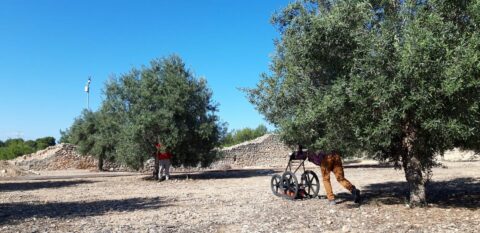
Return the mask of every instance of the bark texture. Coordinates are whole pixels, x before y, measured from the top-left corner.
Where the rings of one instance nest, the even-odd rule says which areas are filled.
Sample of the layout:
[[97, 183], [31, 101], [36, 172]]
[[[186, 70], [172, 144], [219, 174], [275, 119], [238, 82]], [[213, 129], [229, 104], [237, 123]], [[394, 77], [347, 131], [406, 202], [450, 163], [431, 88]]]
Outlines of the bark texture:
[[425, 179], [422, 172], [422, 166], [419, 153], [415, 150], [416, 130], [411, 124], [407, 123], [404, 128], [404, 137], [402, 145], [403, 149], [402, 161], [406, 179], [409, 185], [410, 194], [409, 197], [409, 202], [411, 207], [422, 206], [426, 206], [426, 200]]
[[98, 169], [99, 171], [103, 171], [103, 169], [104, 159], [101, 157], [99, 157], [98, 162]]
[[157, 156], [154, 156], [154, 165], [153, 174], [153, 178], [157, 180], [159, 179], [159, 160]]

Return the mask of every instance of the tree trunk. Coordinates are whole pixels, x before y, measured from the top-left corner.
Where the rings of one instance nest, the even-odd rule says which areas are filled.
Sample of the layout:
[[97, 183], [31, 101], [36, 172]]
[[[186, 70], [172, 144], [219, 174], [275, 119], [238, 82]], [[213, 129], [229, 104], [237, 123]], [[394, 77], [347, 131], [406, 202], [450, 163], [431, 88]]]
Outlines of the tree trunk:
[[153, 178], [156, 180], [160, 179], [159, 178], [159, 160], [157, 156], [155, 154], [154, 159], [154, 163]]
[[416, 156], [412, 156], [406, 165], [404, 161], [404, 167], [406, 179], [409, 185], [410, 194], [409, 197], [410, 207], [422, 206], [426, 206], [426, 199], [425, 180], [422, 174], [422, 170], [420, 162]]
[[409, 185], [410, 194], [409, 197], [410, 206], [413, 207], [426, 205], [426, 199], [425, 180], [422, 173], [422, 167], [418, 152], [416, 152], [414, 147], [414, 143], [416, 139], [416, 130], [411, 124], [407, 123], [404, 128], [404, 133], [405, 135], [402, 144], [403, 150], [402, 161], [406, 179]]
[[99, 171], [103, 171], [103, 168], [104, 160], [102, 156], [99, 156], [98, 161], [98, 165], [97, 163], [98, 169]]

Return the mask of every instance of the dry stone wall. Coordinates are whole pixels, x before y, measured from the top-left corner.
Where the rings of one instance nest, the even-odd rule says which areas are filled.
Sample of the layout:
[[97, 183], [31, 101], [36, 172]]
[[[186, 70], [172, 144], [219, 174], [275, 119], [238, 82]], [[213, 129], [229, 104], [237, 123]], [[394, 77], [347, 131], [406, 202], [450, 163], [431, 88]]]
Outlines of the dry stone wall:
[[24, 155], [13, 160], [12, 162], [16, 165], [24, 169], [31, 170], [45, 170], [56, 160], [57, 156], [64, 156], [69, 155], [76, 154], [75, 150], [75, 146], [70, 144], [56, 144], [58, 145], [51, 146], [44, 149], [31, 154]]
[[[11, 161], [10, 162], [19, 167], [26, 170], [53, 170], [76, 169], [83, 169], [96, 170], [98, 161], [96, 158], [87, 155], [83, 156], [76, 151], [76, 145], [63, 143], [48, 147], [35, 153], [30, 154], [19, 157]], [[105, 160], [103, 168], [106, 170], [115, 171], [125, 171], [132, 170], [122, 166]]]
[[[187, 168], [181, 167], [171, 168], [171, 171], [176, 172], [184, 172], [201, 171], [211, 169], [225, 170], [238, 168], [259, 167], [283, 167], [287, 165], [289, 156], [291, 154], [292, 150], [282, 143], [279, 136], [274, 134], [267, 134], [265, 135], [250, 141], [245, 142], [229, 147], [223, 148], [218, 151], [222, 158], [219, 160], [211, 164], [208, 168], [194, 167]], [[153, 159], [149, 159], [144, 165], [144, 169], [143, 172], [152, 172], [153, 170], [154, 163]]]
[[475, 151], [466, 150], [462, 150], [458, 148], [457, 148], [453, 150], [446, 151], [443, 156], [440, 155], [436, 158], [440, 161], [472, 161], [479, 160], [480, 158], [480, 154], [473, 152]]
[[5, 177], [12, 177], [29, 175], [36, 174], [32, 172], [25, 170], [7, 161], [0, 161], [0, 178]]
[[[287, 165], [289, 156], [293, 150], [284, 144], [280, 139], [279, 135], [273, 134], [268, 134], [253, 140], [229, 147], [221, 149], [222, 159], [214, 163], [211, 167], [216, 169], [229, 168], [256, 167], [283, 167]], [[463, 151], [457, 148], [457, 149], [446, 151], [443, 157], [438, 158], [439, 161], [474, 161], [480, 159], [480, 155], [472, 151]], [[315, 165], [307, 161], [304, 165], [314, 167]]]
[[233, 168], [252, 167], [282, 167], [287, 165], [288, 158], [292, 151], [292, 149], [286, 146], [280, 139], [279, 135], [273, 134], [267, 134], [259, 138], [229, 147], [221, 149], [220, 153], [224, 158], [216, 162], [211, 166], [215, 168], [229, 167]]

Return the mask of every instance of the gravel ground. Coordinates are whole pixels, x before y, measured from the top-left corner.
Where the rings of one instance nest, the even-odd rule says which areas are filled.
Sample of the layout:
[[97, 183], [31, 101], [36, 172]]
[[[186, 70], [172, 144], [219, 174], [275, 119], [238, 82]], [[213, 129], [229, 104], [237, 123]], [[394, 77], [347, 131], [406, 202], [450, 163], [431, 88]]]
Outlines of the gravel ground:
[[[460, 162], [456, 163], [445, 163], [446, 167], [434, 169], [433, 182], [429, 184], [430, 207], [411, 209], [405, 206], [406, 187], [403, 172], [392, 168], [365, 164], [348, 164], [345, 170], [346, 178], [362, 190], [365, 199], [363, 205], [355, 205], [348, 194], [332, 179], [333, 188], [340, 203], [334, 206], [328, 206], [322, 184], [320, 198], [291, 201], [274, 196], [270, 190], [270, 179], [272, 174], [281, 173], [281, 170], [253, 169], [196, 173], [188, 176], [184, 174], [174, 174], [172, 180], [160, 182], [149, 180], [146, 175], [137, 175], [106, 177], [88, 177], [61, 179], [61, 173], [55, 173], [55, 180], [50, 178], [31, 180], [0, 180], [0, 232], [271, 232], [480, 232], [480, 162]], [[311, 168], [319, 175], [319, 168]]]

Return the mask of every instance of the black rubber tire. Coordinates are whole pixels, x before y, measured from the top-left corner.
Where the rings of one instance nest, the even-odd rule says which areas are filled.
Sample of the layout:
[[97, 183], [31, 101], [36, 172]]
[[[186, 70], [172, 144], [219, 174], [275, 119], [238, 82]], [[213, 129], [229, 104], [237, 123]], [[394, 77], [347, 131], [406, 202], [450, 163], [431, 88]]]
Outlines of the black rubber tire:
[[282, 192], [284, 197], [292, 200], [296, 198], [298, 194], [299, 188], [299, 184], [295, 174], [289, 171], [287, 171], [283, 173], [282, 178], [282, 183], [281, 181], [282, 187]]
[[302, 184], [304, 185], [306, 195], [310, 198], [316, 198], [318, 195], [320, 188], [320, 184], [319, 179], [315, 172], [311, 171], [312, 170], [307, 170], [302, 174], [301, 183]]
[[272, 176], [271, 181], [271, 189], [273, 194], [277, 196], [282, 196], [283, 194], [283, 192], [281, 186], [281, 181], [282, 177], [280, 175], [276, 174]]

